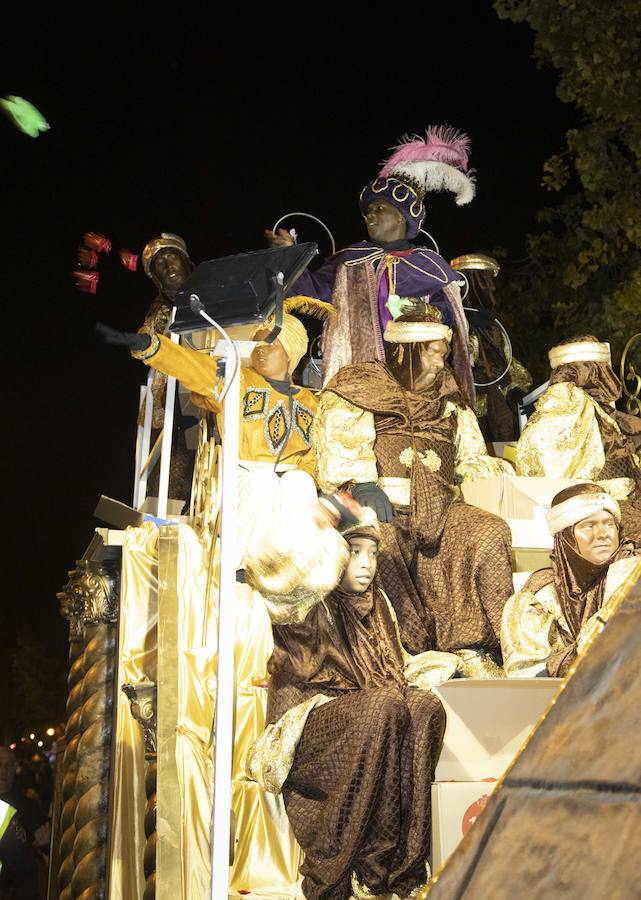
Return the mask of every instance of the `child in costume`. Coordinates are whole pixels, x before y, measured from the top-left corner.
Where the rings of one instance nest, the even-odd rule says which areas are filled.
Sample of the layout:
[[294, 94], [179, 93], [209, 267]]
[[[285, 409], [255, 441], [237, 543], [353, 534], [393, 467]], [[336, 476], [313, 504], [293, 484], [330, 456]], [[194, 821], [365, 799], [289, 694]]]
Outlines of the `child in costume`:
[[349, 527], [343, 532], [349, 544], [349, 560], [339, 584], [308, 612], [303, 622], [273, 625], [274, 648], [268, 667], [271, 677], [268, 692], [267, 729], [248, 754], [247, 773], [268, 791], [282, 794], [293, 832], [305, 853], [303, 890], [308, 900], [322, 897], [346, 900], [351, 896], [412, 896], [426, 880], [431, 828], [430, 790], [444, 732], [445, 714], [439, 699], [431, 691], [409, 686], [407, 656], [400, 643], [394, 614], [387, 598], [375, 581], [380, 530], [372, 513], [370, 520]]

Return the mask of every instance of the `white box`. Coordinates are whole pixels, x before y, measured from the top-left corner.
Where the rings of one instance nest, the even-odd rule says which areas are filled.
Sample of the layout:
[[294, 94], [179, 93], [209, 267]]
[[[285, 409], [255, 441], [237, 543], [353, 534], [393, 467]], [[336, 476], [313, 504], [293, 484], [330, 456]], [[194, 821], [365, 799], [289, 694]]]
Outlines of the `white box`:
[[553, 678], [503, 679], [473, 679], [464, 678], [451, 680], [433, 689], [444, 705], [447, 720], [443, 746], [436, 769], [435, 781], [482, 781], [488, 778], [500, 778], [531, 732], [557, 691], [562, 679]]
[[432, 869], [434, 874], [442, 867], [482, 811], [497, 783], [496, 781], [456, 782], [434, 783], [431, 788], [432, 810]]

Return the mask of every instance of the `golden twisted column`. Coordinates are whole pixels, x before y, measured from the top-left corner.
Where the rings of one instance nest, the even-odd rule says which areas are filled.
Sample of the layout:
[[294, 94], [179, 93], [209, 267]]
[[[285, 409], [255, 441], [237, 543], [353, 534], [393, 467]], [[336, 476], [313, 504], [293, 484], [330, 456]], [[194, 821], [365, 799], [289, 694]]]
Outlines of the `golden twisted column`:
[[145, 778], [146, 804], [144, 825], [146, 840], [144, 852], [144, 872], [146, 881], [143, 900], [154, 900], [156, 891], [156, 844], [157, 840], [156, 825], [157, 748], [156, 707], [157, 686], [149, 681], [136, 684], [124, 684], [122, 690], [129, 700], [132, 714], [143, 730], [145, 753]]
[[62, 614], [70, 620], [70, 666], [66, 737], [67, 746], [63, 760], [62, 789], [63, 799], [59, 825], [61, 836], [59, 881], [59, 900], [102, 900], [106, 895], [106, 879], [109, 833], [110, 772], [112, 751], [114, 680], [117, 657], [117, 614], [120, 564], [116, 559], [91, 560], [83, 558], [69, 575], [69, 581], [59, 596]]

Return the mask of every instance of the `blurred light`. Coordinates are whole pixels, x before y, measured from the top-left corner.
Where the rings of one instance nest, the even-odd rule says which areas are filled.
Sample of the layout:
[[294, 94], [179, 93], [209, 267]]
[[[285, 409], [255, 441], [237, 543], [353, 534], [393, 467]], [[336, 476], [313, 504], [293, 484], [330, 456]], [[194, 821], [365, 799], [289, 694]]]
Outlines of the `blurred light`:
[[17, 745], [16, 744], [15, 742], [14, 742], [10, 744], [10, 748], [11, 750], [15, 750]]
[[49, 736], [53, 736], [55, 733], [55, 729], [51, 727], [46, 730], [46, 734]]
[[26, 738], [25, 737], [21, 737], [21, 742], [26, 742]]
[[44, 742], [41, 740], [39, 740], [37, 744], [38, 747], [42, 747]]
[[34, 740], [35, 738], [35, 734], [31, 732], [29, 736], [30, 740]]

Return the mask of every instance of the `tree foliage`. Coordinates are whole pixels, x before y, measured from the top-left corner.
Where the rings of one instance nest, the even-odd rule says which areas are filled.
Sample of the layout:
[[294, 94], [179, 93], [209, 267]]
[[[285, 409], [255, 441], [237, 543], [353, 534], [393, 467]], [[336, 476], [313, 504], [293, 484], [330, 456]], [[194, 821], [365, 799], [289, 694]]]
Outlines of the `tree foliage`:
[[534, 58], [539, 66], [552, 67], [559, 71], [557, 94], [562, 101], [575, 106], [580, 121], [566, 133], [566, 145], [543, 164], [542, 185], [550, 194], [550, 202], [538, 213], [539, 229], [527, 238], [530, 277], [510, 279], [511, 304], [539, 310], [541, 319], [551, 318], [558, 334], [593, 333], [612, 344], [614, 359], [619, 357], [628, 337], [641, 330], [641, 29], [641, 2], [635, 0], [496, 0], [494, 7], [500, 17], [528, 24], [534, 33]]
[[13, 655], [12, 666], [13, 695], [12, 702], [12, 719], [20, 730], [40, 729], [61, 721], [64, 717], [66, 693], [66, 670], [61, 668], [59, 658], [48, 653], [46, 645], [36, 638], [28, 625], [23, 625], [16, 636], [16, 649]]

